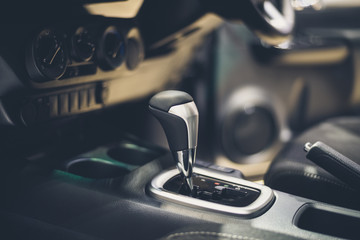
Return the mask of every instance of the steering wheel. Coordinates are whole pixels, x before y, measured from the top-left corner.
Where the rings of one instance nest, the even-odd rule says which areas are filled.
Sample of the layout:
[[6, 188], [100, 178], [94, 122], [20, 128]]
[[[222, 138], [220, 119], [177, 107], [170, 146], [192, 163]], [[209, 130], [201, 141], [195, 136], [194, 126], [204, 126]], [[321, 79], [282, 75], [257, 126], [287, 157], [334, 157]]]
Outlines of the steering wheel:
[[265, 42], [271, 45], [277, 45], [287, 40], [293, 31], [295, 18], [295, 14], [290, 0], [203, 0], [202, 3], [208, 10], [214, 12], [227, 19], [232, 20], [241, 20], [257, 35]]

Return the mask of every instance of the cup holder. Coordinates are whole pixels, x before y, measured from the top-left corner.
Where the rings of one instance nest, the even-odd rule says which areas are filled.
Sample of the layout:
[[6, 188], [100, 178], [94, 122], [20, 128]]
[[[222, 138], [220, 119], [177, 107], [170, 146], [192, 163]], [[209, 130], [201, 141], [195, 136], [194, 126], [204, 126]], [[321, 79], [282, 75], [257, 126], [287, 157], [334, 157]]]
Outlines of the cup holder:
[[161, 156], [162, 152], [161, 152], [140, 146], [136, 144], [128, 142], [123, 142], [116, 146], [112, 147], [107, 151], [107, 155], [116, 161], [132, 165], [139, 166], [143, 165]]
[[97, 179], [114, 178], [123, 176], [130, 172], [129, 170], [121, 166], [119, 166], [110, 161], [102, 159], [94, 158], [82, 158], [69, 161], [66, 165], [66, 171], [73, 174], [84, 177], [89, 178]]
[[137, 168], [148, 163], [157, 158], [161, 157], [166, 152], [161, 148], [149, 145], [133, 140], [124, 140], [115, 144], [111, 144], [99, 147], [88, 152], [82, 154], [62, 164], [61, 170], [83, 177], [95, 179], [106, 179], [124, 176]]

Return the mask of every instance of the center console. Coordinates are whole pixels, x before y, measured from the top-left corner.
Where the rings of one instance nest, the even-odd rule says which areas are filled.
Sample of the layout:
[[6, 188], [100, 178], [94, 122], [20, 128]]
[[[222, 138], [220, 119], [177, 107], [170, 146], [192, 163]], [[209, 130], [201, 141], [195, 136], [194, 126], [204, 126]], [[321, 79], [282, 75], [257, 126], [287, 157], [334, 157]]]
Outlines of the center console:
[[[18, 174], [12, 176], [7, 182], [13, 187], [7, 190], [4, 200], [9, 213], [5, 216], [11, 226], [22, 228], [22, 224], [32, 222], [31, 226], [20, 232], [13, 227], [6, 228], [5, 234], [25, 236], [39, 232], [51, 231], [55, 228], [68, 239], [79, 239], [67, 233], [80, 234], [85, 239], [115, 239], [120, 236], [124, 239], [157, 239], [169, 235], [184, 232], [210, 232], [222, 235], [229, 234], [264, 239], [270, 238], [283, 239], [301, 238], [306, 239], [324, 239], [339, 238], [356, 239], [359, 233], [360, 212], [330, 205], [273, 190], [265, 186], [241, 179], [235, 170], [225, 169], [211, 165], [205, 167], [200, 160], [195, 166], [192, 177], [194, 186], [192, 191], [188, 191], [186, 182], [182, 178], [178, 170], [173, 168], [172, 157], [168, 151], [130, 137], [123, 140], [96, 148], [63, 162], [54, 169], [34, 164]], [[193, 239], [197, 239], [198, 235], [192, 235]], [[46, 239], [42, 235], [37, 239]]]
[[[128, 135], [111, 143], [105, 144], [66, 160], [62, 160], [55, 166], [34, 163], [15, 174], [9, 174], [5, 182], [7, 186], [5, 196], [2, 200], [7, 211], [0, 214], [6, 219], [5, 236], [11, 236], [15, 239], [21, 239], [28, 235], [35, 236], [39, 239], [48, 239], [54, 232], [69, 239], [158, 239], [166, 236], [170, 239], [181, 239], [186, 236], [196, 239], [231, 236], [238, 238], [267, 239], [325, 239], [340, 238], [355, 239], [359, 236], [360, 212], [326, 204], [270, 189], [269, 187], [244, 180], [237, 170], [225, 168], [201, 161], [195, 162], [195, 158], [175, 158], [177, 152], [187, 150], [178, 148], [173, 153]], [[164, 94], [167, 106], [182, 106], [186, 116], [192, 116], [184, 105], [193, 100], [179, 91], [175, 100]], [[174, 136], [173, 131], [181, 129], [192, 135], [192, 133], [185, 120], [185, 128], [175, 127], [168, 129], [167, 136]], [[168, 111], [161, 114], [166, 114], [163, 123], [176, 119], [180, 122], [187, 118], [173, 118]], [[186, 148], [192, 149], [196, 148], [196, 140], [192, 146], [186, 133], [184, 139]], [[182, 142], [172, 142], [171, 149], [180, 146]], [[178, 168], [174, 170], [174, 159]], [[189, 111], [196, 115], [196, 111]]]

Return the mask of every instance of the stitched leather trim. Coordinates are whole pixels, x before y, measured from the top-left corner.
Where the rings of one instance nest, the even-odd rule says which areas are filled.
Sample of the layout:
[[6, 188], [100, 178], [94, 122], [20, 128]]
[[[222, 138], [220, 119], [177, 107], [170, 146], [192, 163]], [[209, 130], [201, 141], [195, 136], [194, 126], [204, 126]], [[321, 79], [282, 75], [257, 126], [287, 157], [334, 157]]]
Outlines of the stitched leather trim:
[[165, 239], [170, 239], [178, 237], [187, 236], [194, 236], [196, 235], [209, 236], [224, 237], [229, 239], [246, 240], [259, 240], [261, 239], [244, 236], [240, 236], [240, 235], [226, 233], [216, 232], [198, 231], [191, 231], [189, 232], [183, 232], [175, 233], [170, 235]]
[[[354, 190], [346, 185], [327, 178], [316, 174], [300, 171], [288, 171], [284, 172], [280, 173], [282, 174], [277, 174], [277, 176], [271, 178], [272, 182], [274, 178], [279, 178], [279, 176], [293, 175], [304, 176], [310, 178], [308, 179], [316, 180], [319, 182], [329, 183], [346, 190], [354, 191]], [[267, 184], [270, 186], [271, 186], [271, 180], [270, 183]]]
[[337, 182], [332, 180], [316, 174], [310, 173], [303, 173], [305, 177], [306, 176], [313, 179], [320, 180], [324, 182], [325, 182], [336, 185], [337, 186], [348, 190], [352, 190], [352, 189], [348, 187], [348, 186]]

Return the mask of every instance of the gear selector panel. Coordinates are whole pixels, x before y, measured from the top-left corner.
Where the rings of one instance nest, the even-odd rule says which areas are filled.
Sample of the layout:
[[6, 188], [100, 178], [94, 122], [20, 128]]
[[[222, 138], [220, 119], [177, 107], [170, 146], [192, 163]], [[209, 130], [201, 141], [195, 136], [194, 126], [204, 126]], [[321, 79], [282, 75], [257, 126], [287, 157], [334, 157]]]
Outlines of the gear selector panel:
[[152, 180], [149, 186], [149, 193], [154, 197], [162, 200], [184, 205], [190, 207], [246, 217], [246, 218], [258, 216], [259, 214], [263, 213], [271, 206], [275, 199], [275, 195], [269, 187], [251, 182], [235, 177], [204, 168], [195, 167], [192, 177], [193, 187], [191, 191], [186, 182], [176, 169], [165, 171], [161, 173]]
[[164, 184], [164, 189], [169, 191], [174, 192], [187, 196], [212, 202], [235, 207], [244, 207], [249, 205], [253, 202], [259, 197], [260, 193], [258, 189], [251, 188], [241, 185], [231, 183], [221, 180], [215, 179], [194, 173], [193, 178], [193, 182], [194, 186], [192, 191], [189, 190], [187, 186], [179, 175], [172, 178]]

